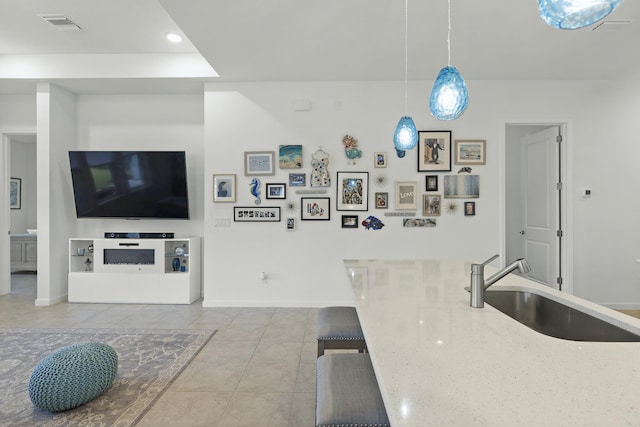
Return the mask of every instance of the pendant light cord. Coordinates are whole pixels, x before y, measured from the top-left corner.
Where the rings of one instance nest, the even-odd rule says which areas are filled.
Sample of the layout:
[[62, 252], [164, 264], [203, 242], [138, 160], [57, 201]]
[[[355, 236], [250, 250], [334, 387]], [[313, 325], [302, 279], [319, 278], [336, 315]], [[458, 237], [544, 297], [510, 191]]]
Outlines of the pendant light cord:
[[448, 33], [447, 38], [448, 58], [448, 66], [451, 66], [451, 44], [450, 40], [451, 30], [451, 0], [448, 0]]
[[408, 0], [405, 0], [405, 63], [404, 100], [404, 112], [405, 112], [404, 116], [407, 116], [407, 102], [408, 92], [407, 88], [408, 72]]

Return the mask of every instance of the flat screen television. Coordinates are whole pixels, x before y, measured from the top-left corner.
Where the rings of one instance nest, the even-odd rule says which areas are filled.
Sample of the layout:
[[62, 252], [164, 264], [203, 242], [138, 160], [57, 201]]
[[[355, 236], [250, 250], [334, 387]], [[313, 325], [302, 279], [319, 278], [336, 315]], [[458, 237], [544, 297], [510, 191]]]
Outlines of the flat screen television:
[[77, 218], [167, 219], [189, 219], [186, 165], [185, 151], [69, 151], [69, 156]]

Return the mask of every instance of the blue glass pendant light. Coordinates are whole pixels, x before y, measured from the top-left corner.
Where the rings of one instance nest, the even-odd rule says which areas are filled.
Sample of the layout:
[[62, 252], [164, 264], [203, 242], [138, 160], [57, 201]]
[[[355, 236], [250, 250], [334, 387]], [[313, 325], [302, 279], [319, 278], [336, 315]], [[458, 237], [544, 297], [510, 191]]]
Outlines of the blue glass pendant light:
[[437, 120], [455, 120], [464, 112], [468, 104], [468, 91], [464, 80], [457, 68], [450, 65], [450, 58], [451, 54], [450, 43], [451, 23], [450, 0], [448, 2], [448, 34], [447, 38], [448, 54], [448, 65], [441, 69], [434, 83], [430, 97], [430, 112]]
[[413, 119], [406, 114], [407, 108], [407, 90], [408, 68], [407, 28], [408, 26], [408, 0], [405, 0], [405, 80], [404, 85], [405, 95], [405, 115], [401, 117], [395, 130], [393, 139], [396, 152], [399, 158], [405, 157], [406, 150], [412, 150], [418, 143], [418, 133]]
[[539, 0], [539, 13], [543, 20], [549, 25], [555, 28], [572, 30], [591, 25], [605, 17], [621, 4], [624, 0]]
[[394, 145], [396, 149], [404, 151], [413, 149], [418, 144], [418, 132], [412, 118], [408, 116], [403, 116], [399, 121], [394, 134]]
[[462, 114], [467, 107], [468, 103], [468, 91], [464, 80], [456, 68], [452, 66], [445, 66], [439, 73], [434, 83], [430, 97], [430, 106], [431, 114], [436, 118], [440, 120], [455, 120]]

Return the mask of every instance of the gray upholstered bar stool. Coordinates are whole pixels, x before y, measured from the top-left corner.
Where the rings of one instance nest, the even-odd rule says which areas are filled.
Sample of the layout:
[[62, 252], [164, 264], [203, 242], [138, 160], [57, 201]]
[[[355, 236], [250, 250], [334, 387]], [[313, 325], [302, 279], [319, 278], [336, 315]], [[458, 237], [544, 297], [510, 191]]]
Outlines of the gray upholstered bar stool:
[[349, 353], [337, 353], [321, 356], [317, 360], [316, 403], [316, 427], [360, 426], [365, 427], [386, 427], [390, 425], [384, 404], [369, 354]]
[[367, 352], [367, 348], [365, 340], [355, 308], [346, 306], [334, 306], [321, 308], [318, 313], [317, 320], [317, 339], [318, 347], [317, 356], [321, 357], [326, 349], [344, 349], [357, 350], [361, 353]]

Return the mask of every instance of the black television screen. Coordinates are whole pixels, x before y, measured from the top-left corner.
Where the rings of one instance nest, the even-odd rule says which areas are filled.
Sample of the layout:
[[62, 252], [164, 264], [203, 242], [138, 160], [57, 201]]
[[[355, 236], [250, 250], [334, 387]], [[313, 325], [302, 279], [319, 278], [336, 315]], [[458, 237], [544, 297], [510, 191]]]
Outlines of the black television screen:
[[77, 218], [120, 218], [141, 219], [145, 218], [168, 219], [189, 219], [185, 151], [69, 151], [69, 156]]

